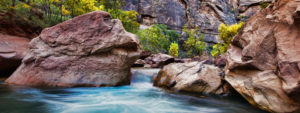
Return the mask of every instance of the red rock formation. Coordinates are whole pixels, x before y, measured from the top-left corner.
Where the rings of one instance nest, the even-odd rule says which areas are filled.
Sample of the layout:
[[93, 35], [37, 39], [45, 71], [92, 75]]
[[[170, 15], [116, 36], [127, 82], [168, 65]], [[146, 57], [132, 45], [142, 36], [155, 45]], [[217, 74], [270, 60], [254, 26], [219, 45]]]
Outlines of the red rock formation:
[[25, 56], [28, 49], [29, 39], [24, 38], [22, 37], [12, 36], [0, 33], [0, 71], [1, 75], [0, 76], [7, 76], [12, 72], [20, 65], [22, 60]]
[[275, 0], [267, 9], [263, 10], [251, 18], [249, 20], [239, 34], [233, 38], [232, 43], [228, 51], [226, 71], [225, 79], [244, 97], [252, 104], [262, 109], [272, 112], [299, 112], [300, 97], [298, 96], [300, 93], [300, 71], [299, 67], [300, 61], [300, 0]]
[[12, 84], [38, 86], [44, 85], [45, 86], [61, 86], [65, 87], [82, 86], [116, 86], [130, 83], [130, 66], [138, 59], [141, 52], [140, 46], [137, 37], [133, 34], [126, 32], [122, 26], [121, 22], [118, 20], [112, 20], [110, 15], [108, 13], [100, 11], [95, 11], [72, 19], [52, 27], [44, 29], [41, 34], [30, 42], [30, 51], [23, 60], [21, 65], [6, 82], [6, 83]]

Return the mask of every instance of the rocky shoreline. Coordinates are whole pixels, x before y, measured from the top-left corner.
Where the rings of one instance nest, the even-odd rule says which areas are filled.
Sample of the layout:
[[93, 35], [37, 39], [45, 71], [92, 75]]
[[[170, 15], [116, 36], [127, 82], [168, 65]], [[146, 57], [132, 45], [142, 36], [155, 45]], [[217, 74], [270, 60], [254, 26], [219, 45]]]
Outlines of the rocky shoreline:
[[[198, 56], [193, 58], [185, 59], [176, 58], [162, 53], [155, 54], [145, 51], [142, 52], [140, 43], [137, 36], [124, 30], [121, 21], [112, 19], [110, 14], [102, 11], [96, 11], [79, 16], [52, 27], [44, 29], [40, 35], [29, 42], [29, 39], [7, 35], [8, 34], [0, 34], [0, 73], [20, 66], [4, 83], [8, 84], [34, 86], [67, 87], [74, 87], [83, 86], [87, 87], [120, 86], [130, 84], [130, 80], [132, 73], [138, 73], [138, 71], [131, 71], [131, 67], [136, 67], [155, 68], [160, 69], [159, 73], [153, 77], [154, 86], [174, 92], [186, 92], [207, 95], [229, 95], [237, 92], [251, 104], [256, 107], [269, 112], [284, 113], [295, 113], [300, 112], [300, 69], [300, 2], [297, 0], [273, 0], [271, 4], [265, 9], [258, 9], [257, 4], [262, 1], [254, 1], [251, 2], [243, 0], [238, 1], [230, 0], [241, 14], [252, 16], [245, 24], [241, 31], [232, 39], [228, 51], [223, 55], [217, 58], [213, 58], [210, 56]], [[176, 27], [174, 29], [182, 27], [184, 23], [194, 23], [199, 26], [203, 21], [214, 22], [205, 27], [209, 31], [216, 31], [220, 22], [235, 23], [230, 20], [235, 19], [235, 15], [230, 12], [227, 6], [229, 2], [219, 1], [215, 4], [208, 2], [204, 4], [199, 4], [197, 0], [181, 0], [177, 1], [169, 0], [163, 2], [140, 0], [137, 1], [139, 7], [133, 7], [132, 3], [128, 0], [127, 5], [139, 12], [143, 23], [156, 23], [167, 22], [163, 24]], [[177, 9], [176, 16], [172, 15], [162, 16], [163, 13], [173, 12], [168, 9], [163, 8], [172, 8]], [[251, 12], [258, 12], [253, 17]], [[217, 14], [209, 12], [214, 9]], [[198, 21], [194, 18], [205, 18]], [[189, 7], [196, 10], [188, 11]], [[203, 8], [203, 12], [198, 13]]]

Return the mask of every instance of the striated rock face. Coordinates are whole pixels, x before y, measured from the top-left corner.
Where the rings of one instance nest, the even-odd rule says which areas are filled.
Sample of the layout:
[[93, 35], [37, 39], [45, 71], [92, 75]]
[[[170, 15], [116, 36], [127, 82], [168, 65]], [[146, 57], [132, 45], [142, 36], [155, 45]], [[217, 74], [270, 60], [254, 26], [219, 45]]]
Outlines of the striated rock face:
[[79, 16], [50, 28], [44, 29], [41, 34], [30, 42], [30, 51], [23, 60], [21, 65], [5, 83], [11, 84], [41, 86], [41, 85], [48, 86], [61, 86], [65, 87], [80, 86], [115, 86], [129, 84], [130, 82], [130, 66], [138, 59], [141, 52], [138, 39], [135, 35], [125, 31], [120, 21], [118, 20], [111, 20], [111, 17], [108, 13], [100, 11], [96, 11], [80, 16]]
[[219, 68], [212, 65], [204, 64], [205, 61], [202, 62], [178, 63], [169, 64], [162, 69], [160, 71], [156, 78], [154, 78], [154, 85], [160, 87], [173, 90], [176, 91], [181, 91], [192, 92], [208, 94], [222, 94], [226, 92], [223, 87], [222, 80], [221, 76], [218, 74], [222, 72]]
[[237, 16], [237, 20], [244, 21], [245, 21], [252, 16], [261, 10], [262, 10], [261, 6], [260, 6], [263, 2], [266, 3], [270, 3], [273, 1], [271, 0], [229, 0], [229, 2], [233, 7], [234, 11], [235, 9], [238, 15]]
[[146, 25], [153, 24], [165, 24], [171, 29], [181, 30], [185, 24], [192, 28], [198, 27], [205, 35], [205, 42], [217, 43], [218, 41], [217, 34], [218, 36], [218, 28], [221, 23], [231, 24], [236, 23], [235, 14], [232, 7], [228, 1], [220, 0], [201, 0], [203, 1], [195, 0], [122, 0], [127, 3], [123, 9], [128, 10], [135, 10], [141, 15], [140, 19], [141, 23]]
[[8, 76], [12, 72], [20, 65], [22, 60], [25, 56], [28, 49], [29, 41], [29, 39], [21, 37], [8, 35], [0, 33], [0, 71], [1, 75], [0, 76]]
[[300, 65], [300, 0], [276, 0], [270, 7], [260, 12], [251, 18], [249, 20], [245, 25], [242, 31], [238, 35], [233, 38], [232, 43], [228, 51], [226, 71], [225, 79], [244, 97], [252, 104], [262, 109], [272, 112], [299, 112], [300, 102]]

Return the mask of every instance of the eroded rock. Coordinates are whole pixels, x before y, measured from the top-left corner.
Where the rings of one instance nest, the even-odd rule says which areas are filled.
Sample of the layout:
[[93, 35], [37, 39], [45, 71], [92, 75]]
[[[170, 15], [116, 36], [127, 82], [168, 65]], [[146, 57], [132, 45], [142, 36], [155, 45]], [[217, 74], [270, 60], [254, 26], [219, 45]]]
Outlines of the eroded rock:
[[25, 56], [27, 52], [30, 40], [26, 38], [4, 34], [0, 33], [0, 71], [1, 75], [0, 76], [8, 76], [20, 65], [22, 60]]
[[252, 104], [264, 110], [271, 112], [299, 112], [299, 106], [300, 102], [299, 97], [300, 91], [300, 72], [299, 68], [300, 56], [300, 25], [298, 15], [300, 15], [296, 9], [300, 9], [300, 4], [299, 0], [279, 0], [281, 1], [276, 1], [268, 8], [258, 13], [249, 20], [239, 34], [233, 38], [232, 43], [228, 51], [226, 71], [225, 79], [245, 98]]
[[80, 16], [79, 16], [50, 28], [44, 29], [41, 34], [30, 42], [30, 51], [23, 60], [21, 65], [6, 82], [9, 84], [26, 85], [37, 86], [61, 86], [65, 87], [82, 86], [115, 86], [129, 84], [130, 82], [130, 67], [139, 57], [141, 51], [138, 39], [135, 35], [125, 31], [120, 21], [118, 20], [112, 20], [110, 14], [100, 11], [96, 11]]

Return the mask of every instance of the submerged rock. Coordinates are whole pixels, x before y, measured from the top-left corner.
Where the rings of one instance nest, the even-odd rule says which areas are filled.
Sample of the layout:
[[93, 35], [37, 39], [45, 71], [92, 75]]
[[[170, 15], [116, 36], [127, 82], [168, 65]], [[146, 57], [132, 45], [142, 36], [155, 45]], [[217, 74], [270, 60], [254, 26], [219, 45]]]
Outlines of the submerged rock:
[[23, 60], [21, 65], [5, 83], [11, 84], [41, 86], [41, 85], [48, 86], [61, 86], [65, 87], [82, 86], [115, 86], [129, 84], [130, 82], [130, 67], [139, 57], [141, 51], [138, 39], [135, 35], [125, 31], [120, 21], [118, 20], [112, 20], [110, 14], [100, 11], [95, 11], [72, 19], [57, 25], [53, 27], [44, 29], [41, 34], [30, 42], [30, 51]]
[[225, 79], [245, 98], [252, 104], [264, 110], [271, 112], [299, 112], [300, 104], [300, 71], [299, 67], [300, 61], [300, 4], [299, 0], [280, 0], [270, 5], [268, 9], [263, 10], [251, 18], [249, 20], [239, 34], [233, 38], [231, 45], [228, 51], [227, 62]]
[[20, 65], [22, 60], [25, 56], [28, 49], [29, 42], [30, 40], [26, 38], [4, 34], [0, 33], [0, 71], [1, 75], [0, 76], [8, 76]]
[[222, 78], [220, 75], [221, 71], [222, 72], [219, 68], [212, 65], [204, 64], [205, 60], [201, 62], [177, 63], [173, 63], [166, 66], [162, 69], [160, 71], [158, 75], [154, 79], [154, 86], [160, 87], [176, 91], [181, 91], [198, 93], [209, 94], [223, 94], [228, 93], [227, 86], [223, 87]]

